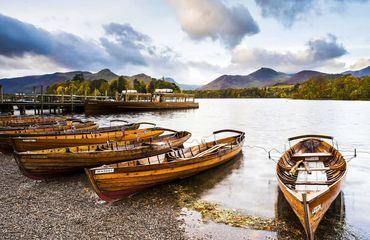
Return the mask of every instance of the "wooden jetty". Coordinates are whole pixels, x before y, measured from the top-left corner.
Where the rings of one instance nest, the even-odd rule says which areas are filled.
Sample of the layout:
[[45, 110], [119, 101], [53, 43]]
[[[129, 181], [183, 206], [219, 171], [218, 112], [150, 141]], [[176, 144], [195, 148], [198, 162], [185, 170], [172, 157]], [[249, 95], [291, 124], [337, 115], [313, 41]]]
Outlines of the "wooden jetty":
[[89, 99], [101, 100], [111, 98], [108, 96], [98, 96], [78, 95], [74, 95], [73, 92], [70, 94], [45, 94], [43, 86], [40, 87], [40, 91], [38, 93], [35, 86], [32, 94], [19, 93], [11, 94], [4, 94], [3, 89], [0, 84], [0, 113], [14, 113], [14, 109], [18, 109], [21, 115], [25, 114], [27, 110], [33, 109], [35, 115], [37, 114], [42, 115], [47, 112], [51, 114], [72, 113], [74, 112], [79, 113], [84, 113], [85, 100]]

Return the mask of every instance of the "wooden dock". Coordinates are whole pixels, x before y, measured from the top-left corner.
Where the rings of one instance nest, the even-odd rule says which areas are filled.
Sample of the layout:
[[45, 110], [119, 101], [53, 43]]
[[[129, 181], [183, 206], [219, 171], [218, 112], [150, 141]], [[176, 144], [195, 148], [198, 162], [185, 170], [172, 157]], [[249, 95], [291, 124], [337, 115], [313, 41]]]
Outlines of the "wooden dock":
[[109, 96], [93, 96], [68, 94], [68, 95], [63, 94], [59, 95], [53, 94], [44, 94], [43, 88], [41, 85], [39, 93], [36, 92], [36, 88], [34, 88], [34, 92], [31, 94], [18, 93], [14, 94], [3, 94], [3, 89], [0, 85], [0, 112], [8, 114], [11, 113], [13, 114], [15, 110], [19, 110], [20, 114], [23, 115], [26, 113], [26, 110], [34, 110], [34, 115], [38, 114], [42, 115], [45, 113], [53, 114], [74, 113], [84, 113], [84, 104], [86, 100], [91, 99], [102, 100], [110, 98]]

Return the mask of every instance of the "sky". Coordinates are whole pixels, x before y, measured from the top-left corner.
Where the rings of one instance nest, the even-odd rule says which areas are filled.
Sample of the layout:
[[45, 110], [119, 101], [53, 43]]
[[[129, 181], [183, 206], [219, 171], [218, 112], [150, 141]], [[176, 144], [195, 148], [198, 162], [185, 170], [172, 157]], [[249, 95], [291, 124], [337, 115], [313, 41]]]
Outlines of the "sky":
[[334, 73], [364, 68], [370, 65], [370, 0], [134, 0], [78, 0], [50, 0], [46, 1], [34, 0], [0, 0], [0, 78], [50, 73], [63, 71], [82, 70], [94, 72], [107, 68], [120, 75], [131, 75], [143, 73], [159, 78], [170, 77], [181, 83], [194, 84], [205, 84], [224, 74], [246, 75], [262, 67], [267, 67], [287, 73], [294, 73], [305, 69]]

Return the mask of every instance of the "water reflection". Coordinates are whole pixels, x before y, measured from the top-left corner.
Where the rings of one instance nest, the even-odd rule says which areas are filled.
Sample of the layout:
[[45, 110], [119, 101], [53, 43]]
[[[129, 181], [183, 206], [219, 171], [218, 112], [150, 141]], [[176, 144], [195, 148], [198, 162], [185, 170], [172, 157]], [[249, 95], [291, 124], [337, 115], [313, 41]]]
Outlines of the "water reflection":
[[243, 156], [242, 152], [228, 162], [225, 163], [209, 170], [194, 176], [190, 178], [185, 179], [180, 182], [183, 187], [190, 189], [199, 197], [206, 191], [213, 188], [218, 184], [224, 180], [233, 173], [233, 172], [241, 167]]
[[[321, 222], [317, 230], [316, 235], [316, 239], [351, 239], [352, 233], [346, 228], [345, 215], [345, 208], [344, 193], [340, 192], [338, 196], [333, 202]], [[303, 227], [279, 188], [277, 186], [277, 199], [275, 205], [275, 209], [276, 219], [283, 222], [287, 225], [288, 229], [280, 229], [277, 234], [279, 239], [288, 239], [295, 235], [295, 238], [305, 239], [306, 235]]]

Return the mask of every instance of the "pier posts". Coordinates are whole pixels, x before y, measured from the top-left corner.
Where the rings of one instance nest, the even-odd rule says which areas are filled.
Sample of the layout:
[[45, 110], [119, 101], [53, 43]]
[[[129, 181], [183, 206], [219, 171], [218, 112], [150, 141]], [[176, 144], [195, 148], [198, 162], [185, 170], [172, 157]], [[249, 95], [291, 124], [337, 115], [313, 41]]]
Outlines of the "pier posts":
[[44, 106], [43, 107], [44, 103], [44, 98], [43, 94], [44, 96], [43, 89], [43, 85], [40, 86], [41, 101], [41, 114], [43, 117], [43, 108]]
[[1, 97], [0, 95], [1, 100], [0, 98], [1, 103], [5, 102], [4, 101], [3, 92], [3, 88], [1, 84], [0, 86], [0, 93]]
[[71, 94], [70, 98], [71, 102], [71, 112], [73, 115], [74, 110], [73, 99], [73, 90], [71, 87]]

